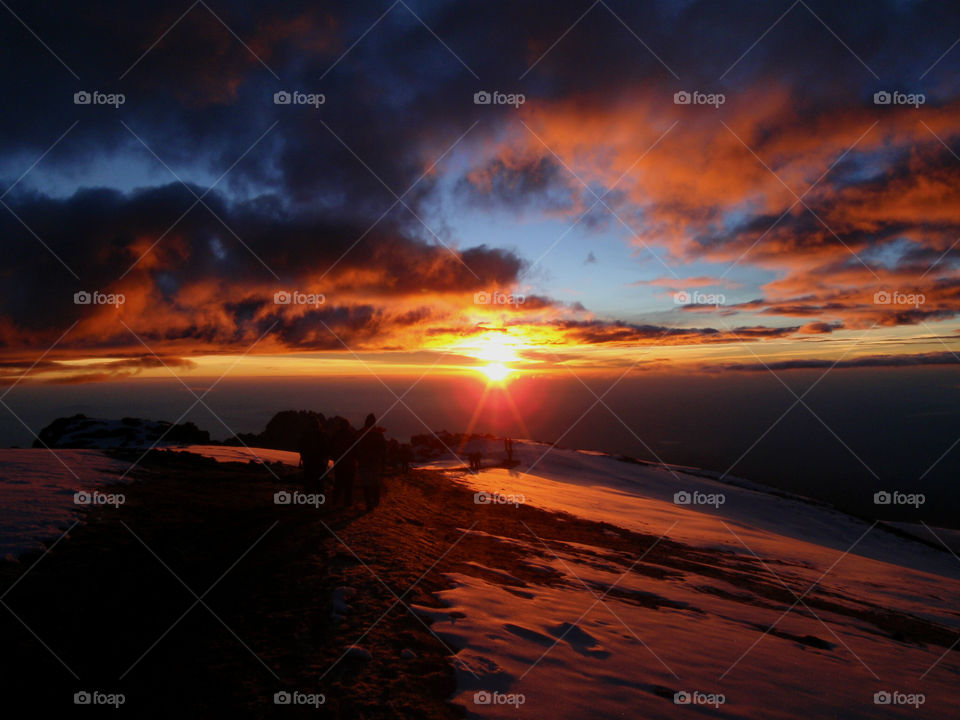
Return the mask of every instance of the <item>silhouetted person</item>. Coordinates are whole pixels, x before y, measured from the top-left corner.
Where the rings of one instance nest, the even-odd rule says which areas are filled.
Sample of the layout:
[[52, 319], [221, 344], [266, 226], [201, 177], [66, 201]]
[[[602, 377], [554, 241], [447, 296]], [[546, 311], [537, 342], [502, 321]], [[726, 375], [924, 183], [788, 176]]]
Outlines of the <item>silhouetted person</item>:
[[332, 503], [335, 505], [342, 501], [345, 507], [349, 508], [353, 502], [353, 490], [356, 468], [356, 438], [347, 421], [339, 417], [338, 425], [332, 439], [332, 454], [334, 462], [333, 473], [334, 478]]
[[475, 472], [479, 472], [481, 468], [482, 454], [480, 451], [469, 453], [468, 458], [470, 463], [470, 467], [471, 471]]
[[379, 504], [381, 488], [382, 476], [386, 460], [386, 443], [382, 429], [375, 427], [376, 417], [371, 413], [366, 417], [364, 427], [360, 432], [360, 437], [357, 446], [357, 461], [360, 478], [368, 511], [372, 510]]
[[399, 448], [400, 471], [405, 474], [409, 472], [410, 468], [410, 463], [413, 458], [412, 446], [408, 443], [402, 443]]
[[513, 440], [510, 438], [504, 438], [504, 446], [508, 463], [513, 463]]
[[309, 487], [314, 487], [321, 484], [321, 479], [326, 471], [329, 457], [329, 450], [325, 435], [317, 420], [311, 418], [303, 432], [300, 439], [300, 460], [303, 470], [304, 484]]
[[386, 454], [386, 466], [392, 470], [397, 470], [399, 466], [399, 444], [397, 440], [392, 438], [387, 441]]

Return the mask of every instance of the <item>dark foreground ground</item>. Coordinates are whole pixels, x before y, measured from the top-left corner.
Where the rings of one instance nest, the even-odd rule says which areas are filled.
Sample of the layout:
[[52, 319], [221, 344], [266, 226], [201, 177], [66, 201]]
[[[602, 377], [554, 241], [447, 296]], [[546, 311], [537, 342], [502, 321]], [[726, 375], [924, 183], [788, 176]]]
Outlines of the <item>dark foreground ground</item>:
[[[134, 484], [115, 488], [127, 496], [122, 507], [96, 509], [50, 552], [0, 565], [0, 593], [24, 576], [3, 600], [18, 617], [0, 607], [0, 680], [6, 709], [15, 697], [25, 704], [7, 717], [43, 716], [48, 709], [102, 715], [108, 710], [74, 705], [75, 692], [124, 693], [122, 714], [139, 717], [294, 717], [303, 715], [351, 718], [458, 717], [444, 701], [453, 690], [453, 673], [444, 658], [449, 652], [399, 603], [390, 591], [402, 595], [457, 537], [442, 513], [427, 509], [445, 500], [415, 478], [388, 480], [390, 495], [374, 513], [334, 511], [324, 507], [275, 505], [274, 492], [297, 487], [298, 476], [289, 469], [217, 463], [185, 455], [151, 453]], [[275, 705], [273, 694], [283, 691], [325, 695], [322, 708]], [[357, 589], [341, 622], [332, 617], [334, 590], [342, 585]], [[404, 597], [404, 602], [430, 602], [427, 592], [441, 580], [435, 570]], [[352, 643], [370, 653], [359, 652], [341, 657]]]
[[[428, 720], [464, 717], [463, 709], [447, 703], [454, 690], [453, 652], [408, 605], [438, 606], [432, 592], [449, 587], [444, 572], [478, 575], [521, 595], [524, 585], [568, 583], [570, 579], [532, 571], [524, 554], [541, 550], [546, 561], [556, 547], [571, 551], [576, 543], [617, 552], [627, 570], [651, 579], [720, 577], [742, 589], [738, 601], [766, 607], [787, 607], [794, 599], [757, 561], [618, 529], [615, 535], [596, 523], [548, 513], [529, 506], [476, 505], [472, 493], [435, 470], [388, 477], [382, 505], [368, 514], [357, 504], [352, 510], [273, 503], [275, 491], [298, 488], [299, 474], [289, 468], [219, 463], [183, 454], [153, 452], [140, 466], [136, 483], [113, 488], [127, 496], [124, 506], [94, 510], [51, 550], [0, 565], [0, 642], [0, 718], [45, 717], [54, 712], [75, 716], [158, 718], [264, 717], [413, 718]], [[901, 641], [949, 647], [955, 635], [923, 620], [837, 599], [817, 590], [806, 599], [810, 606], [858, 619], [882, 636]], [[123, 693], [125, 704], [118, 709], [74, 705], [75, 692]], [[320, 707], [274, 704], [278, 691], [324, 697]], [[665, 598], [630, 595], [608, 587], [618, 599], [658, 608]], [[809, 648], [832, 651], [829, 637], [788, 638]], [[677, 688], [657, 687], [650, 691], [669, 702]], [[497, 536], [521, 539], [526, 546], [498, 541]]]

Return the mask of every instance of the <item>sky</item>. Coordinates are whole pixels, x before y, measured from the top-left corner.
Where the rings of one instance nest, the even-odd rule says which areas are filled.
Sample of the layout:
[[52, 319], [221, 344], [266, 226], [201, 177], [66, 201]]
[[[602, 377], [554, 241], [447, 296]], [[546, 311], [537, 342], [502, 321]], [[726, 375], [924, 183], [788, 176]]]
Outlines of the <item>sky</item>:
[[[708, 408], [722, 401], [745, 428], [765, 414], [771, 388], [798, 388], [786, 405], [824, 382], [826, 405], [868, 406], [882, 376], [890, 393], [953, 399], [960, 342], [960, 17], [950, 2], [703, 1], [633, 2], [252, 2], [33, 3], [11, 0], [0, 8], [0, 91], [7, 100], [0, 116], [0, 391], [11, 414], [1, 425], [19, 443], [66, 408], [105, 412], [121, 400], [145, 415], [180, 413], [160, 401], [137, 408], [143, 381], [178, 380], [207, 390], [226, 379], [240, 401], [271, 378], [335, 388], [339, 380], [363, 378], [377, 391], [442, 378], [525, 397], [528, 425], [554, 439], [579, 412], [583, 387], [673, 388], [678, 401], [656, 406], [667, 425], [686, 417], [681, 460], [727, 464], [751, 439], [720, 432], [710, 453]], [[921, 408], [906, 401], [895, 406], [902, 437], [938, 439], [923, 455], [931, 463], [951, 438], [910, 424]], [[445, 421], [479, 420], [441, 409], [449, 391], [435, 386], [410, 432]], [[240, 431], [256, 430], [266, 406], [307, 396], [259, 394], [257, 412], [224, 410]], [[574, 401], [546, 415], [523, 383]], [[649, 456], [631, 414], [629, 434], [606, 444]], [[620, 417], [647, 403], [621, 389]], [[592, 446], [604, 444], [597, 433], [580, 438]], [[488, 431], [499, 422], [479, 412]]]
[[0, 121], [1, 232], [6, 255], [0, 292], [0, 354], [5, 382], [93, 382], [139, 375], [333, 374], [363, 362], [376, 374], [466, 371], [497, 356], [514, 372], [614, 373], [662, 368], [741, 372], [836, 363], [949, 365], [957, 362], [960, 163], [957, 120], [960, 20], [947, 2], [604, 2], [586, 3], [389, 2], [88, 5], [10, 2], [0, 18], [4, 96], [11, 99]]

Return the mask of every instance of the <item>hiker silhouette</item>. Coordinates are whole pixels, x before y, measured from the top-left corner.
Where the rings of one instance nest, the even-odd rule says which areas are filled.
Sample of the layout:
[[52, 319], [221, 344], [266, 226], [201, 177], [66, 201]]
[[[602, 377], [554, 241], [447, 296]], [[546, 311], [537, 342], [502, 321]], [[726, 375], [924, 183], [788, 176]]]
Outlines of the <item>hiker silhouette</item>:
[[386, 461], [386, 443], [382, 428], [375, 427], [376, 417], [371, 413], [365, 419], [364, 427], [359, 433], [359, 438], [357, 444], [357, 462], [360, 478], [360, 482], [363, 489], [367, 510], [371, 511], [379, 504], [381, 491], [382, 477]]
[[300, 439], [299, 448], [301, 465], [303, 469], [304, 486], [313, 487], [321, 485], [323, 476], [326, 472], [329, 456], [329, 449], [325, 432], [318, 419], [308, 418]]
[[399, 448], [399, 452], [400, 468], [401, 472], [405, 474], [409, 472], [410, 468], [410, 463], [413, 458], [413, 453], [411, 445], [408, 443], [402, 443]]
[[348, 421], [339, 416], [336, 420], [337, 426], [334, 431], [331, 441], [332, 456], [334, 461], [333, 472], [333, 491], [332, 504], [336, 505], [342, 502], [345, 508], [349, 508], [353, 503], [353, 488], [356, 470], [356, 437]]

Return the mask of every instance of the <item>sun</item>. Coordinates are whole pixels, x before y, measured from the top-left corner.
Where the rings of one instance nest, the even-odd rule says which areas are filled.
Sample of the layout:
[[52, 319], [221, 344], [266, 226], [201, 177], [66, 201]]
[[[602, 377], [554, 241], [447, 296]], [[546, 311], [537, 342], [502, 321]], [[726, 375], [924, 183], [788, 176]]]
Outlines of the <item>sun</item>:
[[499, 382], [504, 380], [510, 375], [511, 371], [508, 367], [501, 363], [491, 363], [480, 368], [481, 372], [492, 382]]
[[519, 359], [516, 350], [516, 342], [504, 333], [500, 332], [490, 332], [485, 335], [469, 350], [470, 354], [484, 363], [476, 368], [492, 383], [505, 381], [517, 370], [509, 365]]

